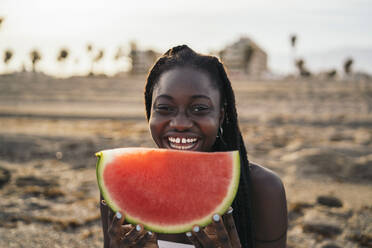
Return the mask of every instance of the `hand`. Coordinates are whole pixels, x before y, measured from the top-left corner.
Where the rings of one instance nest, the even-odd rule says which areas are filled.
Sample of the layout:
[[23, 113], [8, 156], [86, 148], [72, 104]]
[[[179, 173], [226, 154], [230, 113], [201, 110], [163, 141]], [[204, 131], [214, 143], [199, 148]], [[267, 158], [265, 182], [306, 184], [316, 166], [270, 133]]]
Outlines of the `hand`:
[[123, 225], [125, 219], [123, 214], [117, 212], [112, 218], [111, 222], [108, 228], [108, 234], [110, 241], [110, 248], [144, 248], [142, 247], [149, 248], [158, 248], [156, 234], [151, 232], [147, 232], [142, 225], [138, 224], [136, 226], [129, 224]]
[[213, 248], [217, 247], [226, 248], [240, 248], [241, 246], [238, 234], [237, 232], [232, 214], [232, 208], [230, 207], [226, 214], [221, 217], [218, 213], [212, 216], [212, 223], [203, 229], [198, 226], [194, 226], [191, 232], [187, 232], [186, 235], [196, 248]]

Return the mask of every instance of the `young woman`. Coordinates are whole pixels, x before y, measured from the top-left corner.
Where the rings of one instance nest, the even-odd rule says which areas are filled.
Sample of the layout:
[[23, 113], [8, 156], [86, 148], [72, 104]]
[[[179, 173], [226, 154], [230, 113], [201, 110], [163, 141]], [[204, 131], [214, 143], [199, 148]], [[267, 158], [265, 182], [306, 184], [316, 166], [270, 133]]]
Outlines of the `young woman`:
[[189, 244], [189, 247], [286, 247], [287, 213], [285, 191], [282, 183], [278, 176], [271, 171], [261, 166], [248, 161], [245, 147], [238, 124], [234, 93], [224, 68], [220, 61], [216, 57], [203, 55], [196, 53], [187, 46], [183, 45], [172, 48], [159, 58], [149, 73], [145, 89], [145, 101], [147, 117], [151, 134], [154, 141], [159, 148], [200, 151], [205, 152], [239, 150], [241, 159], [241, 176], [237, 195], [229, 211], [224, 216], [214, 215], [212, 224], [204, 228], [195, 226], [192, 231], [184, 234], [156, 234], [146, 231], [141, 225], [133, 226], [125, 223], [125, 217], [120, 213], [114, 214], [101, 200], [101, 213], [105, 248], [124, 247], [157, 247], [166, 244], [170, 247], [176, 247], [180, 244]]

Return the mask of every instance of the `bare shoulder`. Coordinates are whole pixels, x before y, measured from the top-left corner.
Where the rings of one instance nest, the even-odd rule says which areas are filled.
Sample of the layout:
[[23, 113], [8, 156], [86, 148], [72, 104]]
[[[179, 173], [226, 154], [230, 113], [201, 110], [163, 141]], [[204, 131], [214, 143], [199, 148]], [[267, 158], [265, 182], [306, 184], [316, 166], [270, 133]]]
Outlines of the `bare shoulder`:
[[253, 163], [251, 163], [251, 171], [250, 169], [251, 174], [252, 186], [253, 186], [255, 191], [259, 191], [260, 192], [262, 191], [266, 193], [271, 193], [271, 192], [275, 194], [279, 193], [282, 191], [284, 191], [284, 187], [282, 182], [278, 175], [274, 172], [260, 165]]
[[278, 247], [285, 246], [287, 223], [287, 205], [285, 191], [282, 181], [276, 173], [260, 165], [252, 163], [251, 168], [252, 196], [252, 203], [256, 242], [258, 247], [265, 247], [270, 243], [274, 243]]

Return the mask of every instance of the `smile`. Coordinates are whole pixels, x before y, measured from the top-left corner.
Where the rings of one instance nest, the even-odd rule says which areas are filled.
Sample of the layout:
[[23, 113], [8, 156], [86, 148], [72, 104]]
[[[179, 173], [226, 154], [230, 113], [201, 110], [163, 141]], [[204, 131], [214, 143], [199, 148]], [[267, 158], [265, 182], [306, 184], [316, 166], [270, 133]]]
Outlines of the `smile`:
[[182, 137], [168, 137], [169, 144], [171, 148], [175, 149], [184, 150], [188, 150], [193, 148], [197, 143], [198, 139], [196, 138], [188, 137], [190, 138]]

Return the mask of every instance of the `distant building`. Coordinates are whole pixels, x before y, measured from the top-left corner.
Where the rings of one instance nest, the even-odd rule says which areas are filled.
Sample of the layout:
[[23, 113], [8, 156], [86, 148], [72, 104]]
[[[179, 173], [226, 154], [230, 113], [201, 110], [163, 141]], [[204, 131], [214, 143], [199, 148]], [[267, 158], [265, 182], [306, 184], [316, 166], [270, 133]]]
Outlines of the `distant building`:
[[131, 58], [131, 62], [132, 66], [130, 72], [133, 74], [146, 74], [159, 56], [160, 56], [160, 54], [152, 50], [141, 51], [136, 49], [132, 49], [129, 56]]
[[228, 46], [223, 50], [219, 54], [222, 61], [227, 68], [230, 73], [235, 74], [244, 74], [249, 76], [258, 77], [262, 76], [262, 74], [268, 71], [267, 61], [268, 59], [267, 53], [260, 48], [257, 44], [250, 39], [246, 37], [241, 37], [238, 41]]

